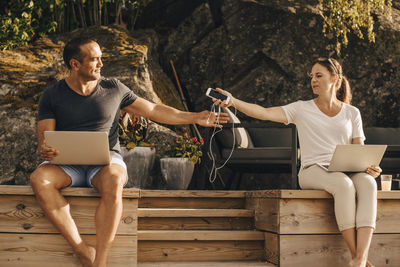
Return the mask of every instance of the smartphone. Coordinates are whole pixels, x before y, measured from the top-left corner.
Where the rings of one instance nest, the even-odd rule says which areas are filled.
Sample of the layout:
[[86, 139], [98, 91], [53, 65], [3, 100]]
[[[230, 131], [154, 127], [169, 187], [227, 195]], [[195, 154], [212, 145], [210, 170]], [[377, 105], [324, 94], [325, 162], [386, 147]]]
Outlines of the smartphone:
[[212, 88], [208, 88], [206, 92], [206, 95], [209, 97], [221, 100], [221, 101], [225, 101], [226, 104], [228, 104], [230, 99], [230, 97], [219, 92]]

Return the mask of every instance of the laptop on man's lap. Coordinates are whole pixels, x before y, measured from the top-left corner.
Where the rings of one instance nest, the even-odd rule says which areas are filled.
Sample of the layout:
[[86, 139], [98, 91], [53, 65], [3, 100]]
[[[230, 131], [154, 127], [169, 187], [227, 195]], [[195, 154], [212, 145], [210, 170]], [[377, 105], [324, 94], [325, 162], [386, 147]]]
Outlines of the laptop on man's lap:
[[53, 164], [74, 165], [106, 165], [110, 163], [110, 155], [108, 137], [108, 132], [93, 132], [71, 131], [45, 131], [44, 133], [46, 145], [59, 151], [59, 155], [49, 162]]

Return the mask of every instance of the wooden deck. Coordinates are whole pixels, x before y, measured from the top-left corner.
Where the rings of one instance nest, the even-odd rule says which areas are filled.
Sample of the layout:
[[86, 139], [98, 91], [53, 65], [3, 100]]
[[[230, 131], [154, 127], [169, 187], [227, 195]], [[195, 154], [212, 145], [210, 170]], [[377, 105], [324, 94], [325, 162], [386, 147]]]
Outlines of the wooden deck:
[[[218, 266], [268, 267], [275, 266], [289, 267], [294, 266], [345, 266], [350, 256], [338, 231], [333, 213], [333, 199], [328, 193], [316, 190], [229, 191], [171, 191], [124, 189], [124, 207], [123, 214], [114, 245], [110, 254], [108, 266], [156, 267], [183, 266], [191, 267]], [[29, 186], [0, 186], [0, 267], [19, 266], [39, 267], [54, 266], [76, 267], [80, 265], [68, 244], [48, 221], [39, 207]], [[370, 253], [370, 260], [377, 266], [400, 266], [400, 191], [378, 192], [378, 211], [377, 226], [374, 236]], [[90, 244], [95, 243], [94, 213], [100, 196], [95, 190], [84, 188], [69, 188], [62, 191], [71, 205], [71, 210], [84, 239]]]

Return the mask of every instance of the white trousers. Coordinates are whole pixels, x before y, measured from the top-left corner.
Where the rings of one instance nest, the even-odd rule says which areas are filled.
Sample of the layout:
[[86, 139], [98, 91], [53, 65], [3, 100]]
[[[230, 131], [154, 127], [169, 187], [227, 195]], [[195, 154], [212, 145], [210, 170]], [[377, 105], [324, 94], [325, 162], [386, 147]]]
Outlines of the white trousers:
[[348, 175], [341, 172], [328, 172], [317, 165], [313, 165], [304, 169], [299, 172], [299, 184], [302, 189], [314, 189], [325, 190], [333, 196], [334, 200], [334, 207], [337, 224], [340, 231], [346, 230], [351, 228], [370, 227], [375, 228], [376, 223], [377, 205], [377, 185], [375, 179], [367, 173], [356, 173]]

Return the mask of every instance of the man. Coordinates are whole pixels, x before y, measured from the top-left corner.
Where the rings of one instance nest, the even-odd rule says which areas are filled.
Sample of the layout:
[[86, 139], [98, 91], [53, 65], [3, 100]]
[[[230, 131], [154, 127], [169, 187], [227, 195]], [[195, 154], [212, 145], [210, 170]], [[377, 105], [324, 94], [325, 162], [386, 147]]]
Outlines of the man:
[[[101, 58], [102, 54], [100, 47], [94, 40], [83, 38], [74, 38], [65, 47], [63, 55], [65, 63], [70, 70], [69, 76], [50, 87], [44, 92], [40, 100], [37, 126], [38, 134], [38, 148], [41, 156], [45, 161], [31, 174], [30, 182], [40, 204], [47, 216], [66, 239], [80, 259], [83, 266], [104, 267], [122, 214], [122, 189], [127, 180], [126, 166], [119, 153], [118, 130], [118, 123], [120, 110], [130, 113], [134, 113], [158, 122], [170, 124], [191, 124], [195, 123], [205, 126], [216, 126], [217, 115], [206, 111], [198, 113], [184, 112], [162, 104], [155, 104], [137, 96], [128, 88], [116, 79], [103, 79], [99, 73], [103, 65]], [[104, 166], [76, 165], [53, 165], [48, 162], [58, 155], [58, 151], [46, 146], [44, 139], [44, 132], [49, 130], [76, 131], [107, 131], [109, 135], [109, 143], [112, 156], [111, 164]], [[82, 240], [75, 223], [71, 216], [68, 203], [58, 190], [69, 186], [93, 186], [98, 190], [101, 196], [100, 202], [95, 214], [96, 238], [96, 247], [90, 247]], [[228, 119], [226, 114], [221, 113], [218, 120], [224, 124]]]

